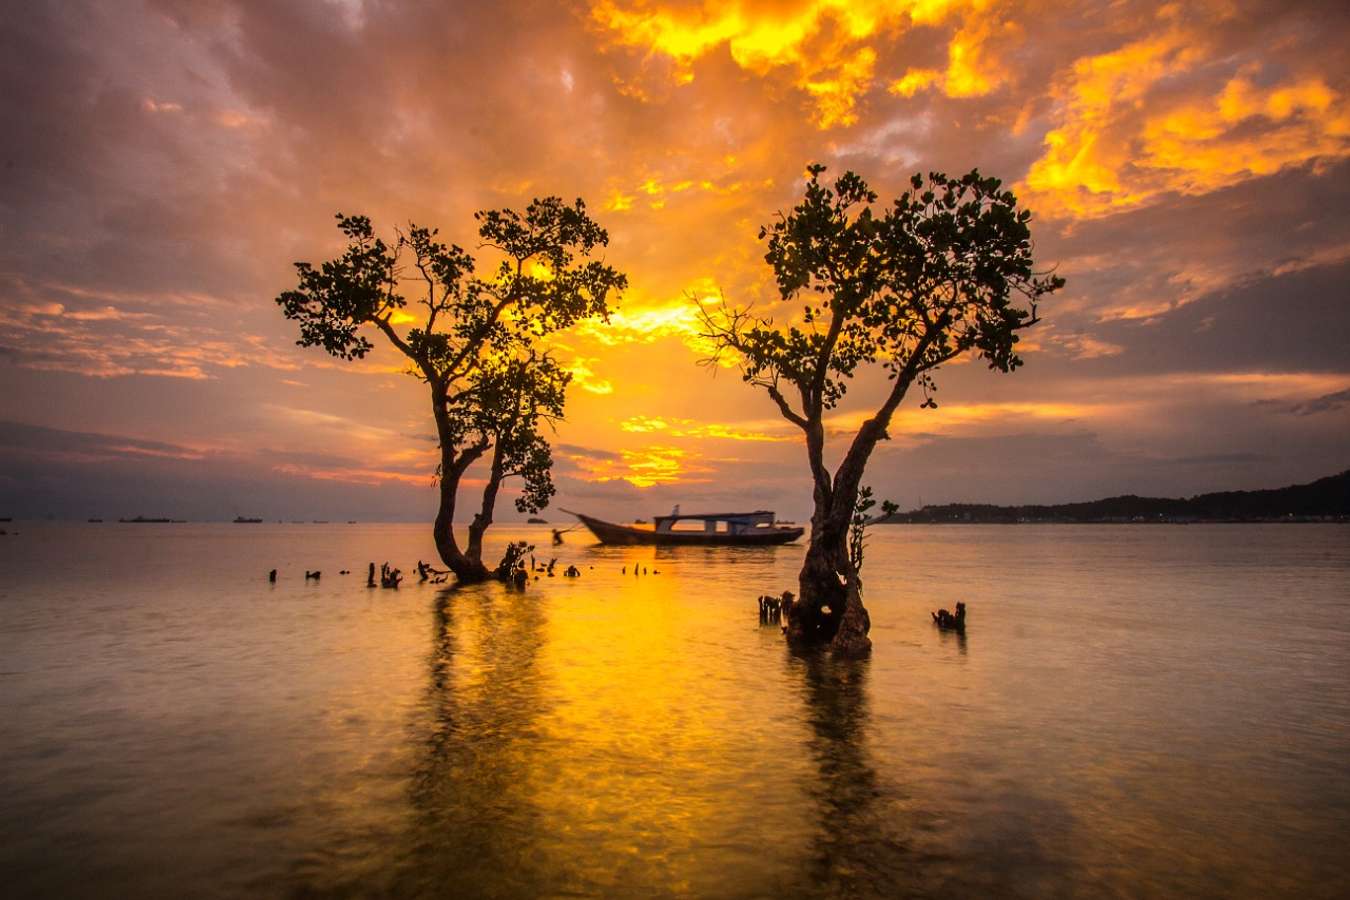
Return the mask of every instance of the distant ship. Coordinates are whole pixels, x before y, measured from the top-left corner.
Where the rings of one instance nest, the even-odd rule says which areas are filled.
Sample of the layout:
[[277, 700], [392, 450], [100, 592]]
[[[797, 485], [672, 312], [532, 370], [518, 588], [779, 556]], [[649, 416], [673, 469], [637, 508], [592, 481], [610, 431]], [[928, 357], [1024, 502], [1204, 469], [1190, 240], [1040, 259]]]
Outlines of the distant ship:
[[[762, 546], [782, 544], [797, 540], [804, 532], [804, 528], [775, 526], [775, 512], [762, 510], [742, 513], [674, 514], [654, 517], [654, 527], [644, 528], [615, 524], [576, 512], [561, 510], [577, 517], [602, 543], [627, 545]], [[675, 528], [677, 523], [690, 520], [703, 522], [702, 530]]]
[[232, 521], [236, 524], [259, 524], [263, 522], [263, 518], [255, 518], [238, 516]]
[[527, 519], [527, 524], [548, 524], [546, 520], [542, 518], [536, 517], [531, 517]]
[[157, 524], [184, 523], [186, 520], [178, 520], [170, 518], [154, 517], [137, 516], [133, 518], [120, 518], [118, 523], [137, 524]]
[[102, 523], [104, 520], [98, 517], [91, 517], [86, 521], [89, 523]]

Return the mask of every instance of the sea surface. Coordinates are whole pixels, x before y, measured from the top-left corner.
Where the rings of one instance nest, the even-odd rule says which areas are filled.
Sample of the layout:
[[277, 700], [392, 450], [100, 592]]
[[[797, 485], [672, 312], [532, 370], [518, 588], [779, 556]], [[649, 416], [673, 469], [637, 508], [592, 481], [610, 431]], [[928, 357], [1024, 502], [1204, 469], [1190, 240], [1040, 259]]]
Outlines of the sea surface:
[[[542, 577], [518, 593], [493, 584], [459, 590], [411, 581], [397, 591], [365, 588], [366, 564], [390, 561], [407, 572], [434, 553], [426, 525], [65, 524], [16, 522], [0, 540], [0, 888], [5, 897], [475, 896], [926, 897], [1344, 897], [1350, 894], [1350, 527], [1342, 525], [889, 526], [873, 529], [863, 574], [876, 649], [865, 663], [791, 654], [777, 627], [759, 626], [755, 596], [792, 587], [803, 549], [605, 548], [572, 531], [555, 555], [581, 578]], [[965, 637], [936, 631], [928, 611], [963, 600], [970, 610]], [[546, 526], [493, 528], [495, 542], [529, 537], [550, 557]]]

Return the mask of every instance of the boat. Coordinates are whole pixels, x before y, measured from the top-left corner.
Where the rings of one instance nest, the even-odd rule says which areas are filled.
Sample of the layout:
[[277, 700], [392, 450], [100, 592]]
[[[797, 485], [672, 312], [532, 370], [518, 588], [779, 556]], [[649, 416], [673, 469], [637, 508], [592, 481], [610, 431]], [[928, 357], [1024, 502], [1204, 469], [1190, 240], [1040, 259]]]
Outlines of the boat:
[[259, 524], [263, 522], [263, 518], [253, 518], [241, 516], [238, 516], [232, 521], [236, 524]]
[[[563, 509], [561, 511], [577, 517], [596, 537], [601, 543], [629, 545], [702, 546], [724, 545], [733, 546], [764, 546], [788, 543], [799, 538], [805, 531], [799, 527], [785, 528], [774, 525], [775, 514], [771, 511], [724, 513], [676, 514], [654, 517], [654, 527], [642, 528], [612, 523], [584, 514]], [[675, 528], [677, 523], [691, 520], [704, 522], [701, 530]]]
[[160, 517], [147, 517], [139, 515], [133, 518], [120, 518], [118, 523], [129, 524], [181, 524], [185, 520], [178, 520], [170, 518]]
[[527, 524], [548, 524], [546, 520], [542, 518], [538, 517], [531, 517], [527, 519]]
[[87, 519], [87, 523], [103, 523], [104, 519], [97, 517], [91, 517]]

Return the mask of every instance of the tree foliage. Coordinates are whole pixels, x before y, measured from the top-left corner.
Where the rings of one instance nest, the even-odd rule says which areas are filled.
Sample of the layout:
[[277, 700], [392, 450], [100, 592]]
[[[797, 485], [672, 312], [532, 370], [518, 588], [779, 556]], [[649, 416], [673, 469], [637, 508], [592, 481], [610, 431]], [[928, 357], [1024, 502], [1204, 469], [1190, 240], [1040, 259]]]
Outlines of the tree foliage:
[[581, 199], [571, 205], [553, 197], [534, 200], [523, 212], [505, 209], [476, 212], [480, 253], [488, 257], [488, 277], [479, 276], [480, 260], [463, 248], [439, 240], [437, 230], [411, 224], [390, 243], [377, 235], [368, 216], [336, 216], [347, 245], [342, 255], [319, 265], [297, 262], [298, 286], [276, 298], [286, 317], [299, 322], [299, 345], [320, 347], [341, 360], [361, 359], [373, 349], [376, 332], [409, 361], [411, 372], [428, 385], [441, 453], [442, 507], [437, 522], [437, 541], [443, 557], [461, 554], [451, 528], [455, 488], [467, 467], [491, 451], [491, 467], [482, 507], [470, 529], [469, 555], [475, 563], [502, 479], [519, 476], [524, 484], [515, 505], [522, 512], [538, 512], [553, 494], [550, 447], [542, 427], [562, 417], [570, 374], [538, 344], [540, 338], [590, 317], [608, 318], [608, 301], [627, 286], [626, 276], [597, 256], [608, 243], [608, 233], [590, 218]]
[[848, 171], [830, 186], [820, 180], [825, 167], [813, 164], [801, 204], [760, 231], [782, 300], [802, 299], [800, 322], [779, 327], [744, 310], [722, 309], [705, 314], [706, 335], [737, 355], [746, 381], [769, 390], [787, 419], [801, 426], [816, 412], [833, 409], [847, 393], [849, 382], [862, 367], [879, 362], [900, 392], [917, 380], [930, 393], [924, 405], [933, 406], [933, 370], [971, 350], [995, 369], [1006, 373], [1020, 366], [1017, 332], [1037, 322], [1037, 300], [1064, 285], [1062, 277], [1034, 272], [1029, 212], [995, 179], [972, 172], [956, 179], [937, 172], [912, 176], [910, 189], [879, 213], [872, 208], [879, 197], [860, 176]]
[[[866, 530], [873, 524], [873, 520], [867, 513], [876, 506], [877, 501], [873, 497], [873, 492], [870, 487], [864, 486], [859, 489], [850, 522], [848, 550], [850, 563], [855, 573], [861, 573], [866, 545]], [[891, 500], [883, 500], [882, 505], [882, 517], [886, 518], [899, 511], [899, 506]]]

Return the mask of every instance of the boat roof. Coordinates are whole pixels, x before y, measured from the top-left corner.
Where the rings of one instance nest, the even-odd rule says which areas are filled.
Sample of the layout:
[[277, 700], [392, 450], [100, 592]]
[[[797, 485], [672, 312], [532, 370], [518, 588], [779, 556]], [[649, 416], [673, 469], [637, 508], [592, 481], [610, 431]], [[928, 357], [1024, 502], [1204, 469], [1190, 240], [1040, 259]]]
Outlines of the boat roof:
[[758, 510], [751, 512], [698, 513], [683, 513], [676, 515], [669, 515], [655, 516], [653, 520], [665, 520], [672, 521], [693, 519], [698, 520], [725, 520], [759, 518], [765, 516], [774, 516], [775, 512], [767, 510]]

